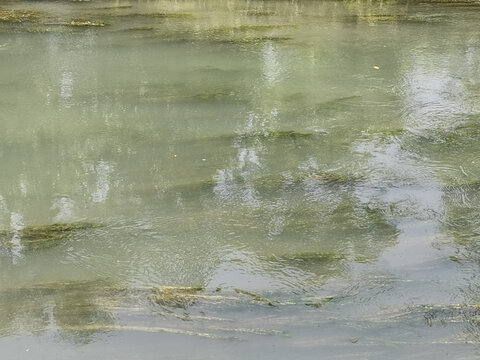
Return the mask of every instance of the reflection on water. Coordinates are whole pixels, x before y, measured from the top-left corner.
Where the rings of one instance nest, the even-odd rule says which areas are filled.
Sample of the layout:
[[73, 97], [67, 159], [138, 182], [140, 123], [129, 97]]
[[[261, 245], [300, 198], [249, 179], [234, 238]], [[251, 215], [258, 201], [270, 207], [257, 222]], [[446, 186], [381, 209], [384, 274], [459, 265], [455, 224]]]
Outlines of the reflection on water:
[[259, 1], [99, 2], [5, 2], [0, 10], [0, 233], [0, 341], [5, 358], [44, 357], [54, 352], [60, 358], [105, 357], [155, 359], [160, 352], [174, 358], [213, 357], [309, 358], [320, 351], [327, 358], [405, 358], [414, 353], [425, 358], [473, 357], [478, 350], [478, 247], [475, 243], [479, 235], [478, 156], [480, 78], [476, 3], [446, 1], [429, 3], [346, 1], [311, 2]]

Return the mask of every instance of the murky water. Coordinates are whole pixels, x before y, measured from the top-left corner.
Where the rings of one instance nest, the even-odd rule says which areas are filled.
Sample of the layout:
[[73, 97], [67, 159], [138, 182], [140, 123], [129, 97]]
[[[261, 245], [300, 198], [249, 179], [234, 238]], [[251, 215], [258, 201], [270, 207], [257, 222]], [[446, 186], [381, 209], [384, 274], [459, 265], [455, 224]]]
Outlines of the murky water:
[[1, 1], [0, 16], [0, 349], [2, 359], [219, 359], [288, 359], [294, 358], [362, 359], [409, 358], [468, 359], [478, 356], [480, 333], [479, 249], [480, 229], [480, 7], [467, 3], [407, 3], [352, 1], [106, 1]]

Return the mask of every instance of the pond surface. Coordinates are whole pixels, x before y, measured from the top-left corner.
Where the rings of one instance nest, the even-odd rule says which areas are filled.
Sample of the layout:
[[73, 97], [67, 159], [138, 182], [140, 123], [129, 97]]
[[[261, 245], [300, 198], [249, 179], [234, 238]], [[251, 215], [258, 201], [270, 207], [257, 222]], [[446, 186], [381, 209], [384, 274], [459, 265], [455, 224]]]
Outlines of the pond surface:
[[480, 7], [470, 3], [408, 3], [356, 1], [92, 1], [1, 1], [0, 19], [0, 353], [4, 359], [295, 359], [406, 359], [471, 359], [479, 354], [480, 324], [480, 156]]

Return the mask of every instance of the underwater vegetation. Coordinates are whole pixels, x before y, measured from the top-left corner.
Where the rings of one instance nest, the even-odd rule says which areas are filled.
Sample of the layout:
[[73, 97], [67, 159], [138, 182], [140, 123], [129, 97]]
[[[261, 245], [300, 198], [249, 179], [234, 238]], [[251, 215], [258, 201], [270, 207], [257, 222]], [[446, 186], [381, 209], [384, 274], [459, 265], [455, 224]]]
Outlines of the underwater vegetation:
[[115, 17], [119, 18], [126, 17], [132, 18], [130, 17], [150, 18], [155, 19], [155, 18], [160, 19], [190, 19], [194, 17], [193, 14], [189, 13], [182, 13], [160, 12], [153, 12], [151, 13], [138, 13], [116, 14], [110, 14], [107, 16], [111, 17]]
[[165, 287], [161, 287], [154, 289], [155, 293], [153, 297], [155, 303], [159, 305], [186, 309], [190, 305], [194, 303], [198, 296], [198, 293], [205, 289], [202, 287], [173, 287], [167, 286]]
[[436, 16], [419, 16], [417, 15], [413, 16], [397, 14], [364, 14], [362, 15], [352, 15], [352, 19], [359, 21], [363, 21], [371, 23], [393, 22], [404, 23], [416, 23], [423, 24], [431, 22], [435, 22], [443, 19], [442, 17]]
[[30, 22], [39, 20], [42, 14], [41, 12], [29, 10], [16, 10], [6, 9], [0, 8], [0, 22], [15, 23]]
[[11, 246], [13, 245], [12, 240], [15, 237], [19, 237], [20, 245], [27, 250], [39, 250], [51, 248], [59, 244], [64, 240], [72, 236], [75, 232], [95, 228], [101, 227], [101, 225], [89, 223], [62, 223], [57, 224], [34, 226], [28, 226], [18, 231], [8, 230], [4, 230], [0, 231], [0, 242]]
[[47, 25], [70, 26], [73, 27], [103, 27], [111, 25], [110, 23], [101, 22], [97, 21], [84, 20], [80, 19], [76, 19], [66, 22], [50, 23], [44, 24]]
[[275, 306], [274, 303], [270, 300], [266, 298], [260, 296], [254, 293], [247, 291], [239, 289], [234, 289], [236, 293], [250, 297], [252, 300], [252, 301], [266, 304], [273, 307]]

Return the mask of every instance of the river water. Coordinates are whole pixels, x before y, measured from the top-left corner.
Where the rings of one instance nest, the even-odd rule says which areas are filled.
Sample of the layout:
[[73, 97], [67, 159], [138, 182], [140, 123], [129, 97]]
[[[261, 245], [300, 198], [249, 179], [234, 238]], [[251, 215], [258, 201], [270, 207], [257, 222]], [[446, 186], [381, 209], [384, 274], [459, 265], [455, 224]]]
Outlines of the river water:
[[403, 359], [407, 358], [470, 359], [479, 355], [480, 324], [479, 249], [480, 229], [480, 8], [472, 3], [369, 1], [247, 1], [233, 0], [161, 1], [0, 1], [0, 351], [2, 359], [290, 359]]

